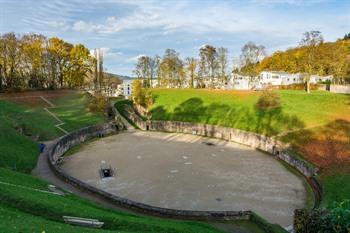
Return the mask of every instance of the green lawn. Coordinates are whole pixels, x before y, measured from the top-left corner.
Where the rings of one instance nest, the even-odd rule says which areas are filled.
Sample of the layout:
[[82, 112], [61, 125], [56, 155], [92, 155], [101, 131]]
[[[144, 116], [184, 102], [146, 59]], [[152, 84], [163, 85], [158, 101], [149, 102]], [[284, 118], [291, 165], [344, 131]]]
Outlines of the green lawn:
[[[317, 166], [321, 168], [319, 179], [324, 187], [324, 198], [321, 206], [328, 207], [335, 201], [339, 201], [350, 198], [350, 95], [333, 93], [322, 91], [313, 91], [309, 94], [303, 91], [291, 90], [283, 90], [275, 91], [280, 95], [281, 105], [279, 109], [264, 111], [256, 110], [255, 105], [261, 92], [241, 91], [229, 91], [194, 89], [153, 89], [152, 92], [156, 101], [150, 109], [153, 120], [173, 120], [213, 124], [241, 129], [271, 136], [277, 136], [280, 140], [291, 143], [293, 150]], [[344, 169], [338, 169], [341, 164]]]
[[324, 193], [323, 200], [321, 204], [322, 207], [331, 207], [334, 202], [340, 202], [346, 199], [350, 199], [350, 173], [340, 173], [336, 174], [330, 175], [320, 173], [322, 174], [318, 177], [323, 185]]
[[275, 135], [284, 131], [324, 124], [338, 118], [350, 117], [349, 96], [319, 91], [314, 91], [308, 94], [303, 91], [292, 91], [284, 90], [278, 91], [281, 98], [282, 108], [268, 111], [260, 111], [254, 108], [261, 92], [228, 91], [208, 90], [186, 89], [155, 89], [151, 91], [155, 97], [155, 102], [151, 109], [153, 119], [186, 121], [213, 124], [236, 128], [268, 135]]
[[[41, 105], [33, 107], [25, 104], [20, 104], [6, 100], [0, 100], [0, 167], [5, 167], [24, 172], [29, 172], [34, 168], [38, 154], [38, 143], [32, 140], [36, 135], [41, 140], [50, 140], [63, 135], [63, 132], [56, 128], [57, 121], [42, 108], [48, 106], [44, 103]], [[56, 114], [65, 123], [62, 127], [68, 131], [72, 131], [87, 126], [102, 123], [106, 120], [103, 115], [99, 113], [90, 113], [85, 110], [85, 104], [88, 100], [89, 96], [82, 94], [74, 93], [67, 96], [53, 100], [57, 108], [50, 110]]]
[[0, 168], [0, 181], [11, 184], [12, 185], [0, 184], [0, 202], [2, 207], [8, 209], [14, 209], [30, 214], [34, 216], [39, 216], [46, 221], [63, 222], [62, 216], [65, 215], [92, 218], [96, 218], [105, 222], [105, 229], [115, 230], [129, 232], [219, 232], [212, 227], [206, 224], [188, 221], [181, 221], [161, 220], [157, 218], [149, 217], [143, 217], [105, 209], [87, 201], [79, 198], [69, 193], [65, 196], [60, 196], [42, 192], [40, 191], [48, 191], [46, 182], [41, 181], [31, 176], [5, 169]]
[[87, 95], [77, 93], [72, 95], [63, 97], [56, 100], [50, 100], [58, 107], [50, 110], [54, 113], [66, 124], [61, 127], [68, 131], [72, 131], [81, 128], [91, 125], [101, 124], [101, 123], [105, 122], [105, 118], [102, 113], [94, 113], [86, 111], [86, 104], [89, 98], [92, 98]]
[[[0, 205], [0, 222], [5, 224], [0, 224], [0, 232], [13, 233], [19, 233], [17, 232], [26, 233], [34, 233], [32, 232], [43, 233], [41, 232], [50, 233], [62, 232], [69, 233], [80, 233], [101, 232], [101, 230], [90, 229], [79, 227], [71, 226], [63, 223], [51, 221], [39, 216], [32, 215], [12, 208], [5, 207]], [[118, 232], [122, 233], [126, 231], [111, 231], [105, 230], [106, 233], [113, 232]]]

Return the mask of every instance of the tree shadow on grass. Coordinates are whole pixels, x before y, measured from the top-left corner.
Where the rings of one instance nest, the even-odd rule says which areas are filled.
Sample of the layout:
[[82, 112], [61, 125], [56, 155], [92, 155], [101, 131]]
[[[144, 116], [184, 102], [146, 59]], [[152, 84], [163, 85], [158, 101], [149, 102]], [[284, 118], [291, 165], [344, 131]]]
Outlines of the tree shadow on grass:
[[303, 155], [306, 159], [315, 164], [322, 169], [325, 168], [325, 169], [336, 166], [341, 170], [346, 170], [350, 173], [350, 122], [342, 119], [337, 119], [323, 126], [310, 129], [300, 130], [302, 131], [293, 132], [282, 137], [282, 140], [290, 142], [295, 151]]
[[209, 105], [204, 105], [202, 100], [199, 98], [190, 98], [177, 106], [173, 112], [168, 112], [164, 106], [159, 106], [151, 110], [152, 115], [152, 119], [161, 120], [169, 120], [212, 124], [241, 129], [271, 136], [275, 135], [286, 130], [300, 129], [304, 127], [304, 123], [295, 116], [291, 116], [284, 113], [283, 112], [282, 108], [277, 108], [263, 111], [253, 108], [239, 106], [235, 107], [224, 104], [213, 103]]

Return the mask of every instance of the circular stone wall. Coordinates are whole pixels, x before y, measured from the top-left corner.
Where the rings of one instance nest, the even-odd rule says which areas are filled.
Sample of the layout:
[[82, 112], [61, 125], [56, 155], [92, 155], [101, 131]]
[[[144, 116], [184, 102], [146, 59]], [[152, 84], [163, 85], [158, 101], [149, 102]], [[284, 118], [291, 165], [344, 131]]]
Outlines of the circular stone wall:
[[[284, 166], [270, 155], [236, 143], [192, 135], [184, 134], [141, 131], [126, 132], [91, 142], [83, 146], [79, 152], [66, 157], [61, 167], [70, 175], [103, 190], [128, 199], [159, 207], [187, 210], [252, 210], [271, 222], [286, 226], [292, 224], [294, 209], [303, 208], [306, 192], [301, 179], [288, 171]], [[100, 180], [99, 171], [102, 160], [115, 169], [115, 177]]]

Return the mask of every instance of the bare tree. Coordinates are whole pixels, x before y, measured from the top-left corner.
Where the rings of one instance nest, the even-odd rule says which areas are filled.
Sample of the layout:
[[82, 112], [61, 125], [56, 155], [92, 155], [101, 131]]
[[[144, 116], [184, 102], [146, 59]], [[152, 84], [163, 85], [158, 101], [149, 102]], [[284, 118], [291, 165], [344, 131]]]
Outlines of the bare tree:
[[199, 67], [204, 70], [201, 71], [201, 74], [206, 76], [205, 78], [209, 77], [209, 86], [212, 87], [213, 85], [213, 80], [214, 80], [217, 67], [217, 59], [218, 55], [215, 47], [210, 45], [203, 45], [200, 49], [199, 58], [200, 56], [200, 63], [203, 65]]
[[305, 46], [307, 49], [307, 60], [305, 69], [306, 71], [306, 75], [303, 75], [303, 80], [305, 84], [307, 93], [310, 93], [310, 77], [312, 73], [313, 67], [313, 65], [315, 61], [315, 52], [316, 48], [319, 44], [323, 43], [323, 37], [320, 31], [312, 31], [308, 32], [305, 32], [300, 42], [300, 46]]
[[228, 53], [228, 49], [226, 48], [221, 47], [217, 49], [218, 57], [218, 62], [217, 60], [218, 66], [218, 75], [220, 80], [224, 85], [227, 81], [227, 75]]
[[166, 49], [165, 54], [164, 54], [160, 64], [160, 69], [162, 78], [161, 81], [162, 85], [173, 87], [177, 87], [181, 86], [181, 81], [180, 72], [182, 72], [183, 67], [183, 63], [179, 56], [179, 53], [172, 49]]
[[256, 45], [256, 44], [252, 42], [248, 42], [242, 47], [241, 52], [240, 58], [241, 68], [241, 72], [247, 75], [251, 76], [255, 76], [256, 74], [255, 68], [254, 65], [263, 59], [266, 55], [265, 47], [262, 45]]
[[3, 81], [6, 86], [12, 88], [19, 88], [21, 85], [22, 81], [19, 77], [19, 70], [21, 53], [20, 52], [20, 41], [16, 36], [14, 33], [6, 33], [8, 34], [4, 34], [1, 38], [2, 42], [1, 50], [0, 51], [0, 55], [2, 63], [2, 71]]
[[315, 46], [320, 44], [323, 43], [324, 40], [322, 35], [320, 31], [308, 31], [303, 33], [303, 36], [299, 44], [301, 45], [299, 46]]
[[[186, 60], [186, 68], [189, 75], [189, 87], [192, 88], [194, 87], [194, 81], [196, 78], [196, 70], [198, 62], [195, 58], [189, 57], [187, 57]], [[198, 87], [198, 80], [196, 80], [196, 84]]]
[[143, 81], [143, 85], [148, 86], [150, 85], [150, 75], [151, 77], [150, 62], [151, 58], [147, 56], [143, 55], [141, 56], [139, 56], [138, 59], [134, 73], [137, 77]]
[[262, 45], [256, 45], [256, 44], [252, 42], [248, 42], [242, 47], [241, 52], [240, 60], [243, 66], [250, 64], [254, 64], [262, 60], [266, 55], [265, 47]]
[[161, 59], [160, 56], [157, 55], [155, 56], [154, 57], [149, 59], [149, 63], [150, 77], [150, 87], [153, 87], [153, 79], [158, 75], [158, 71]]

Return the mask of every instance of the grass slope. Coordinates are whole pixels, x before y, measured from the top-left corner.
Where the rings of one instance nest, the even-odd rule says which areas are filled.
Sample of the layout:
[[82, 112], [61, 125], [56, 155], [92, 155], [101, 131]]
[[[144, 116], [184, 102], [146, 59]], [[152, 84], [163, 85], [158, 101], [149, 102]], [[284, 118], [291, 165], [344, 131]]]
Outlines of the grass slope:
[[278, 92], [281, 98], [282, 108], [270, 111], [260, 111], [255, 108], [260, 92], [240, 91], [201, 90], [193, 89], [156, 89], [152, 91], [155, 97], [155, 102], [151, 109], [153, 115], [153, 119], [174, 120], [214, 124], [246, 130], [269, 135], [274, 135], [289, 130], [314, 126], [327, 123], [333, 119], [339, 119], [349, 118], [348, 112], [350, 108], [348, 104], [349, 100], [349, 96], [319, 91], [314, 91], [310, 94], [300, 91], [289, 91], [287, 90]]
[[[61, 131], [55, 127], [58, 122], [42, 108], [48, 105], [42, 101], [40, 105], [32, 106], [23, 104], [19, 104], [11, 101], [2, 99], [0, 102], [0, 132], [4, 132], [0, 134], [0, 167], [5, 167], [17, 170], [23, 172], [29, 172], [34, 168], [38, 154], [38, 144], [31, 139], [34, 136], [39, 136], [39, 140], [50, 140], [63, 135]], [[77, 93], [72, 93], [65, 97], [57, 98], [53, 101], [57, 108], [49, 110], [56, 113], [59, 118], [66, 123], [63, 127], [68, 131], [72, 131], [86, 126], [101, 123], [105, 121], [103, 115], [98, 113], [90, 113], [85, 110], [85, 105], [89, 97], [85, 95]]]
[[[105, 229], [132, 232], [219, 232], [208, 225], [200, 223], [188, 221], [178, 221], [162, 220], [151, 217], [143, 217], [110, 210], [102, 208], [88, 201], [80, 199], [73, 195], [68, 193], [64, 196], [56, 195], [40, 191], [47, 191], [48, 184], [31, 176], [0, 168], [0, 182], [5, 182], [0, 185], [0, 201], [3, 208], [18, 210], [34, 216], [40, 216], [47, 221], [63, 222], [62, 216], [65, 215], [92, 218], [96, 218], [105, 222]], [[11, 185], [3, 184], [10, 183]]]
[[54, 113], [65, 123], [62, 127], [69, 132], [77, 129], [92, 125], [100, 124], [104, 122], [105, 118], [102, 113], [94, 113], [86, 111], [86, 104], [89, 100], [90, 96], [76, 93], [72, 95], [63, 97], [55, 100], [50, 100], [58, 107], [50, 110]]

